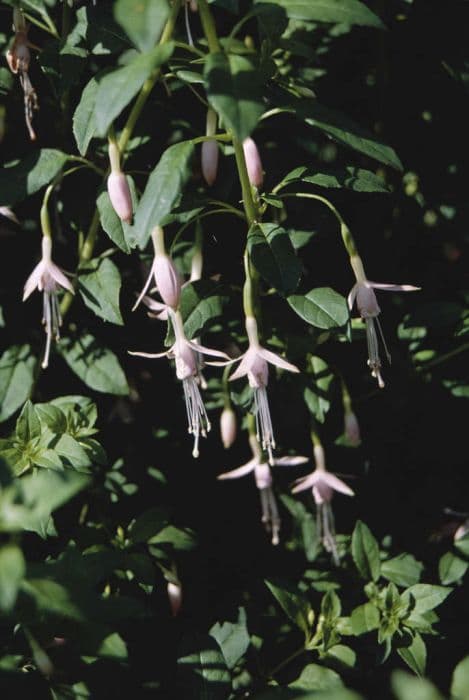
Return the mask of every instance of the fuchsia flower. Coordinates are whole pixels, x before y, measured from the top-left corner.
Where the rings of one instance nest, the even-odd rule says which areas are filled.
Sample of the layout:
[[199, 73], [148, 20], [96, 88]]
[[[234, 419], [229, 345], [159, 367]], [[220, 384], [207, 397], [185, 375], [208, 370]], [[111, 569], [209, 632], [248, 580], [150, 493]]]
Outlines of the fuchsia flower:
[[348, 297], [348, 304], [351, 311], [355, 302], [361, 318], [365, 320], [369, 359], [368, 363], [372, 376], [376, 378], [381, 389], [385, 386], [381, 373], [381, 361], [379, 355], [378, 339], [375, 324], [378, 328], [384, 347], [388, 362], [391, 363], [391, 357], [386, 345], [383, 333], [378, 317], [380, 313], [380, 308], [377, 301], [374, 289], [378, 289], [386, 291], [416, 291], [420, 288], [410, 285], [402, 285], [375, 283], [367, 280], [361, 258], [357, 255], [349, 258], [357, 280]]
[[23, 296], [23, 302], [27, 299], [35, 289], [43, 293], [43, 317], [42, 321], [45, 326], [47, 336], [46, 347], [42, 367], [47, 369], [52, 338], [59, 339], [60, 335], [59, 330], [62, 322], [57, 295], [58, 289], [61, 287], [74, 294], [73, 286], [59, 267], [52, 262], [52, 238], [45, 236], [42, 239], [42, 258], [26, 281]]
[[134, 311], [146, 295], [153, 277], [159, 294], [162, 298], [165, 305], [175, 310], [178, 309], [182, 285], [179, 274], [171, 258], [167, 255], [164, 245], [164, 233], [162, 228], [158, 226], [151, 233], [155, 253], [153, 262], [146, 282], [133, 308]]
[[243, 147], [249, 179], [252, 185], [259, 189], [262, 186], [264, 177], [263, 167], [258, 149], [256, 144], [252, 138], [249, 137], [243, 141]]
[[122, 171], [120, 165], [120, 154], [116, 142], [110, 141], [109, 146], [109, 155], [111, 167], [111, 172], [108, 177], [107, 182], [107, 187], [110, 200], [114, 210], [121, 220], [131, 224], [133, 211], [131, 196], [129, 185], [125, 175]]
[[[273, 489], [273, 481], [270, 467], [268, 462], [262, 459], [262, 454], [257, 440], [254, 435], [249, 435], [249, 441], [253, 457], [245, 464], [229, 472], [225, 472], [217, 477], [220, 480], [235, 479], [254, 472], [255, 481], [260, 494], [262, 513], [262, 521], [268, 531], [272, 533], [272, 544], [276, 546], [279, 542], [279, 534], [281, 522]], [[301, 456], [292, 456], [273, 459], [270, 463], [274, 466], [295, 466], [307, 462], [309, 458]]]
[[249, 384], [254, 391], [254, 410], [256, 421], [257, 438], [263, 449], [268, 452], [270, 464], [273, 464], [273, 449], [275, 449], [275, 443], [266, 388], [268, 383], [268, 363], [275, 365], [285, 370], [293, 372], [299, 372], [298, 368], [272, 352], [267, 350], [260, 345], [257, 328], [257, 323], [254, 317], [248, 315], [245, 321], [249, 344], [248, 351], [234, 361], [240, 361], [239, 366], [230, 377], [230, 382], [247, 375]]
[[[168, 312], [173, 326], [175, 337], [175, 342], [169, 350], [161, 353], [130, 352], [131, 355], [153, 358], [167, 357], [176, 361], [176, 377], [182, 381], [188, 422], [188, 432], [194, 436], [193, 457], [199, 457], [198, 449], [200, 434], [205, 438], [211, 427], [199, 388], [199, 369], [197, 354], [207, 355], [221, 358], [226, 361], [230, 361], [229, 357], [223, 352], [205, 347], [187, 339], [184, 330], [181, 313], [168, 306]], [[209, 362], [206, 364], [226, 364], [217, 362]]]
[[322, 539], [325, 549], [331, 553], [336, 564], [339, 563], [335, 540], [335, 532], [333, 512], [330, 504], [334, 491], [350, 496], [355, 496], [353, 490], [337, 477], [326, 470], [324, 450], [321, 445], [314, 445], [314, 450], [316, 469], [310, 474], [295, 481], [291, 493], [298, 493], [305, 490], [311, 489], [317, 508], [317, 520], [318, 536]]

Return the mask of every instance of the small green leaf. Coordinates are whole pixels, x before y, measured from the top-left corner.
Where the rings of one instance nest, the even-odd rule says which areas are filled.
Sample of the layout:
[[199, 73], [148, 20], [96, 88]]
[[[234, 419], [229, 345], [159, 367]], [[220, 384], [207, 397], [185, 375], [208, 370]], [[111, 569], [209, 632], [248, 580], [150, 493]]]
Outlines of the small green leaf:
[[205, 83], [208, 99], [213, 108], [217, 111], [227, 128], [233, 131], [236, 137], [241, 141], [248, 137], [255, 128], [264, 110], [260, 72], [246, 56], [234, 54], [212, 53], [206, 58], [204, 73]]
[[17, 545], [11, 544], [6, 544], [0, 548], [0, 607], [2, 611], [7, 612], [12, 609], [16, 601], [18, 590], [25, 573], [25, 563], [22, 551]]
[[343, 687], [343, 683], [338, 673], [326, 667], [312, 663], [306, 665], [303, 669], [300, 676], [294, 682], [290, 683], [288, 687], [293, 689], [319, 691], [334, 689]]
[[16, 435], [19, 441], [25, 446], [40, 437], [41, 433], [41, 425], [36, 410], [32, 403], [28, 400], [25, 404], [16, 422]]
[[123, 325], [123, 320], [120, 312], [119, 303], [119, 298], [121, 283], [121, 278], [119, 270], [109, 258], [91, 260], [85, 267], [80, 269], [78, 281], [79, 281], [79, 291], [86, 305], [100, 317], [118, 325]]
[[307, 640], [310, 637], [313, 611], [309, 603], [306, 599], [300, 592], [284, 582], [281, 585], [275, 584], [271, 581], [265, 580], [267, 586], [282, 608], [287, 615], [304, 633]]
[[209, 633], [217, 642], [221, 649], [228, 668], [231, 669], [235, 667], [237, 663], [243, 656], [247, 650], [250, 644], [250, 637], [247, 628], [246, 611], [241, 606], [238, 610], [237, 620], [234, 622], [226, 621], [220, 624], [219, 622], [212, 626]]
[[468, 562], [458, 557], [451, 552], [448, 552], [442, 556], [439, 562], [439, 574], [440, 580], [443, 585], [448, 585], [459, 581], [465, 574], [469, 566]]
[[125, 375], [117, 358], [112, 351], [99, 345], [95, 338], [89, 334], [85, 334], [73, 340], [69, 338], [61, 340], [58, 346], [58, 350], [72, 371], [90, 387], [96, 391], [118, 395], [127, 395], [129, 390]]
[[305, 295], [292, 295], [288, 297], [288, 302], [297, 314], [307, 322], [316, 327], [323, 329], [330, 329], [345, 326], [349, 319], [349, 312], [345, 298], [329, 287], [313, 289]]
[[162, 32], [170, 10], [167, 0], [159, 0], [156, 2], [153, 0], [118, 0], [114, 5], [114, 18], [123, 29], [138, 49], [144, 52], [150, 50], [157, 42]]
[[231, 693], [232, 687], [230, 674], [219, 646], [213, 637], [200, 634], [193, 634], [184, 636], [179, 652], [178, 663], [178, 697], [188, 700], [227, 700]]
[[142, 250], [144, 249], [148, 241], [153, 227], [164, 224], [164, 220], [170, 213], [175, 205], [179, 202], [184, 186], [190, 175], [190, 162], [194, 148], [192, 141], [185, 141], [171, 146], [165, 151], [149, 178], [135, 215], [135, 223], [133, 229], [135, 240]]
[[364, 3], [357, 0], [256, 0], [256, 4], [261, 4], [266, 3], [279, 6], [284, 9], [289, 18], [295, 20], [331, 23], [342, 23], [346, 24], [368, 26], [382, 29], [385, 28], [382, 22]]
[[301, 264], [296, 255], [289, 236], [281, 226], [272, 223], [254, 224], [249, 230], [247, 244], [250, 258], [254, 266], [266, 281], [281, 293], [287, 295], [292, 293], [297, 288], [301, 273]]
[[466, 700], [469, 696], [469, 656], [467, 656], [459, 662], [455, 668], [453, 674], [451, 686], [451, 697], [455, 700]]
[[37, 359], [31, 355], [31, 349], [29, 345], [23, 345], [21, 346], [13, 346], [6, 350], [0, 358], [0, 422], [7, 420], [21, 406], [22, 406], [30, 394], [34, 381], [34, 376]]
[[311, 170], [306, 167], [299, 167], [287, 175], [282, 181], [281, 186], [284, 187], [295, 182], [304, 182], [326, 188], [342, 188], [357, 192], [367, 192], [390, 193], [390, 188], [383, 179], [371, 171], [353, 166], [348, 166], [342, 169], [336, 168], [326, 172], [316, 172]]
[[108, 128], [135, 96], [154, 69], [167, 61], [173, 52], [174, 45], [171, 41], [155, 48], [148, 53], [138, 56], [129, 64], [104, 75], [99, 81], [98, 88], [95, 98], [95, 118], [98, 134], [102, 136], [106, 135]]
[[380, 567], [379, 547], [377, 542], [366, 524], [358, 520], [354, 529], [352, 536], [351, 550], [353, 559], [360, 574], [364, 579], [377, 581], [380, 575]]
[[418, 561], [410, 554], [404, 553], [381, 563], [381, 573], [384, 578], [400, 586], [408, 587], [419, 582], [421, 574], [424, 568], [422, 563]]
[[7, 165], [0, 169], [0, 205], [10, 206], [23, 200], [30, 195], [36, 192], [44, 186], [49, 184], [60, 171], [69, 157], [60, 151], [53, 149], [42, 149], [38, 151], [33, 151], [20, 162], [13, 165]]
[[412, 610], [412, 615], [420, 615], [437, 607], [443, 602], [453, 590], [450, 588], [428, 584], [416, 584], [407, 589], [402, 595], [403, 603], [414, 599], [415, 605]]
[[426, 647], [425, 643], [420, 635], [416, 633], [410, 645], [406, 647], [398, 647], [397, 649], [398, 653], [405, 662], [417, 675], [422, 676], [424, 675], [425, 671], [427, 655]]
[[380, 616], [378, 608], [371, 602], [369, 602], [354, 608], [350, 617], [353, 634], [358, 636], [379, 628]]
[[80, 101], [75, 111], [73, 118], [73, 131], [79, 152], [84, 157], [91, 140], [96, 134], [95, 106], [99, 85], [99, 79], [95, 75], [87, 84], [82, 93]]
[[219, 285], [213, 283], [209, 280], [199, 280], [185, 285], [182, 291], [180, 305], [180, 309], [184, 323], [184, 328], [186, 335], [189, 339], [193, 339], [198, 335], [202, 335], [213, 321], [221, 317], [223, 313], [223, 305], [226, 300], [226, 296], [222, 295], [221, 290]]

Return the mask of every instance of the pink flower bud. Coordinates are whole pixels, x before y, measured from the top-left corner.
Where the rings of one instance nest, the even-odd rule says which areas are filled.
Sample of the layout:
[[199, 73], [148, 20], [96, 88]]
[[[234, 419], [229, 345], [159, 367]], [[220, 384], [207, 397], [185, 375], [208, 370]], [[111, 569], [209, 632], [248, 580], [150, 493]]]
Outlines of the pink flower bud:
[[167, 592], [169, 600], [171, 611], [173, 616], [177, 616], [180, 610], [182, 603], [182, 587], [179, 583], [175, 583], [168, 580], [167, 587]]
[[209, 141], [202, 142], [201, 159], [201, 165], [203, 177], [208, 185], [212, 186], [216, 179], [218, 167], [219, 152], [218, 143], [214, 140]]
[[181, 291], [181, 282], [179, 274], [171, 258], [165, 254], [157, 254], [154, 259], [153, 266], [153, 272], [158, 291], [165, 304], [175, 310], [178, 309]]
[[344, 428], [345, 436], [350, 445], [354, 446], [358, 446], [361, 442], [360, 431], [358, 420], [355, 414], [351, 411], [346, 411], [344, 418]]
[[107, 181], [107, 187], [112, 206], [114, 210], [121, 220], [130, 223], [132, 219], [132, 204], [129, 186], [126, 178], [123, 172], [111, 172]]
[[222, 411], [220, 422], [220, 430], [223, 444], [225, 449], [229, 449], [236, 439], [237, 425], [236, 416], [232, 408], [228, 407]]
[[249, 179], [252, 185], [258, 188], [262, 186], [264, 177], [262, 163], [258, 149], [253, 139], [249, 137], [243, 141], [243, 147]]

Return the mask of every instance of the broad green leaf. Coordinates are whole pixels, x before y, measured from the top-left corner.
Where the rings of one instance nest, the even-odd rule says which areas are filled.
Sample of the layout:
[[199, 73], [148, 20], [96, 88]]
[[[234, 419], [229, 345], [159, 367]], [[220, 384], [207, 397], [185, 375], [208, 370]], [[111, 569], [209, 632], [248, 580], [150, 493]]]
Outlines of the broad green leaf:
[[135, 223], [133, 228], [135, 239], [141, 249], [145, 248], [150, 236], [151, 231], [155, 226], [164, 224], [164, 219], [169, 215], [173, 208], [179, 201], [184, 187], [190, 175], [190, 162], [194, 148], [192, 141], [185, 141], [171, 146], [165, 151], [149, 178], [135, 215]]
[[306, 167], [300, 167], [296, 168], [283, 179], [281, 184], [282, 188], [295, 182], [304, 182], [326, 188], [339, 188], [351, 190], [357, 192], [367, 192], [390, 193], [390, 188], [383, 179], [371, 171], [353, 166], [348, 166], [341, 169], [336, 168], [327, 172], [316, 172]]
[[21, 346], [13, 346], [6, 350], [0, 358], [0, 422], [7, 420], [21, 406], [22, 406], [30, 394], [34, 381], [34, 376], [37, 360], [31, 354], [31, 349], [29, 345], [23, 345]]
[[159, 507], [155, 507], [145, 511], [134, 520], [130, 528], [130, 540], [134, 543], [146, 542], [163, 529], [168, 524], [168, 512], [164, 509]]
[[110, 350], [99, 345], [95, 338], [90, 334], [85, 334], [73, 340], [69, 338], [61, 340], [58, 346], [58, 350], [72, 371], [90, 387], [96, 391], [118, 395], [127, 395], [130, 391], [123, 371], [115, 354]]
[[350, 618], [353, 634], [358, 636], [379, 628], [380, 616], [378, 608], [371, 602], [369, 602], [355, 608], [352, 612]]
[[424, 568], [422, 563], [418, 561], [411, 554], [403, 553], [395, 557], [381, 563], [381, 573], [384, 578], [400, 586], [408, 587], [419, 582], [421, 574]]
[[179, 652], [178, 662], [178, 696], [187, 700], [227, 700], [231, 693], [232, 687], [230, 674], [219, 646], [211, 636], [199, 634], [193, 634], [184, 636]]
[[266, 3], [279, 6], [284, 9], [289, 18], [295, 20], [331, 23], [336, 23], [367, 26], [383, 29], [384, 25], [377, 15], [374, 14], [364, 3], [357, 0], [256, 0], [257, 5]]
[[330, 329], [345, 326], [349, 319], [349, 312], [345, 298], [329, 287], [313, 289], [305, 295], [292, 295], [288, 297], [288, 302], [297, 314], [307, 322], [316, 327], [323, 329]]
[[107, 636], [101, 643], [99, 647], [96, 651], [96, 655], [102, 658], [121, 660], [126, 660], [128, 657], [128, 653], [126, 644], [120, 635], [116, 631]]
[[332, 657], [333, 659], [338, 661], [345, 666], [352, 668], [356, 665], [357, 657], [355, 651], [351, 648], [345, 645], [337, 644], [327, 650], [327, 657]]
[[[131, 225], [121, 220], [114, 210], [109, 197], [108, 193], [105, 189], [99, 195], [96, 202], [102, 227], [109, 237], [120, 249], [126, 253], [130, 252], [131, 248], [135, 246], [134, 235], [133, 230]], [[135, 210], [137, 203], [135, 185], [133, 179], [129, 176], [127, 178], [131, 192], [133, 205]]]
[[[219, 285], [208, 280], [199, 280], [194, 282], [184, 285], [181, 295], [180, 308], [184, 323], [184, 328], [187, 338], [191, 339], [203, 334], [213, 321], [222, 316], [224, 303], [227, 299]], [[168, 331], [165, 343], [167, 347], [174, 343], [174, 333], [172, 327], [168, 326]]]
[[289, 688], [295, 689], [320, 691], [344, 687], [343, 683], [338, 673], [327, 667], [312, 663], [306, 665], [303, 669], [300, 676], [294, 682], [289, 684]]
[[0, 169], [0, 205], [12, 205], [23, 200], [27, 197], [50, 183], [63, 167], [69, 156], [58, 150], [45, 148], [38, 151], [33, 151], [18, 163], [8, 164]]
[[246, 611], [241, 606], [238, 610], [237, 620], [233, 622], [227, 621], [213, 625], [209, 633], [217, 642], [221, 649], [228, 668], [231, 669], [235, 667], [237, 663], [242, 657], [248, 649], [250, 642], [250, 637], [247, 628]]
[[292, 587], [284, 582], [280, 585], [266, 579], [265, 583], [286, 614], [304, 633], [306, 639], [310, 638], [313, 612], [309, 603], [302, 593]]
[[82, 445], [74, 438], [68, 434], [63, 434], [55, 444], [54, 442], [54, 449], [57, 454], [64, 458], [70, 463], [71, 467], [79, 471], [84, 470], [91, 465], [91, 460], [89, 455]]
[[188, 551], [193, 549], [196, 544], [196, 536], [194, 532], [188, 528], [179, 528], [172, 525], [167, 525], [156, 534], [149, 539], [148, 543], [152, 545], [160, 545], [166, 547], [169, 545], [171, 549], [178, 551]]
[[380, 566], [379, 547], [377, 542], [366, 524], [358, 519], [352, 535], [351, 550], [353, 559], [358, 570], [361, 576], [366, 579], [376, 581], [380, 575]]
[[96, 134], [95, 104], [99, 86], [99, 79], [95, 75], [87, 84], [82, 93], [80, 101], [75, 111], [73, 118], [73, 131], [79, 152], [83, 156], [85, 155], [91, 140]]
[[411, 644], [407, 647], [398, 647], [397, 649], [398, 653], [405, 662], [417, 675], [422, 676], [424, 675], [425, 671], [427, 655], [426, 647], [425, 643], [420, 635], [416, 632]]
[[170, 9], [167, 0], [159, 0], [156, 2], [153, 0], [118, 0], [114, 5], [114, 18], [123, 29], [140, 51], [150, 51], [159, 39], [169, 14]]
[[35, 408], [29, 399], [25, 404], [16, 422], [16, 435], [21, 444], [25, 446], [40, 437], [41, 433], [41, 424]]
[[305, 387], [304, 392], [304, 400], [310, 412], [319, 422], [324, 423], [325, 418], [330, 406], [329, 388], [333, 378], [333, 374], [328, 365], [319, 356], [309, 356], [307, 370], [308, 378], [311, 377], [312, 382]]
[[391, 684], [395, 697], [399, 700], [444, 700], [439, 692], [431, 682], [422, 678], [417, 678], [405, 672], [397, 670], [392, 673], [391, 680]]
[[25, 573], [25, 563], [22, 551], [16, 544], [5, 544], [0, 549], [0, 609], [4, 611], [9, 611], [14, 605], [16, 600], [19, 587]]
[[459, 662], [455, 668], [453, 674], [451, 686], [451, 697], [455, 700], [466, 700], [469, 696], [469, 656], [467, 656]]
[[99, 135], [104, 136], [112, 123], [136, 95], [145, 81], [156, 68], [168, 60], [174, 48], [174, 44], [171, 42], [155, 47], [151, 52], [137, 56], [130, 64], [106, 74], [100, 79], [95, 99], [95, 120]]
[[440, 559], [438, 568], [440, 580], [443, 585], [448, 585], [459, 581], [465, 574], [469, 566], [468, 562], [458, 557], [451, 552], [447, 552]]
[[281, 226], [272, 223], [254, 224], [249, 230], [247, 243], [250, 259], [255, 267], [265, 280], [279, 292], [286, 295], [293, 293], [298, 285], [301, 273], [301, 264], [296, 255], [289, 236]]
[[211, 105], [219, 114], [226, 128], [232, 130], [237, 138], [242, 141], [253, 132], [264, 109], [260, 73], [248, 57], [235, 54], [213, 53], [206, 58], [204, 72], [205, 83], [208, 99]]
[[93, 259], [85, 267], [79, 270], [79, 291], [86, 305], [100, 317], [118, 325], [123, 325], [123, 320], [120, 312], [119, 303], [119, 298], [121, 283], [121, 278], [119, 270], [109, 258]]
[[412, 615], [420, 615], [437, 607], [443, 602], [453, 590], [450, 588], [428, 584], [416, 584], [407, 589], [402, 595], [402, 599], [406, 602], [414, 599], [415, 605], [412, 610]]

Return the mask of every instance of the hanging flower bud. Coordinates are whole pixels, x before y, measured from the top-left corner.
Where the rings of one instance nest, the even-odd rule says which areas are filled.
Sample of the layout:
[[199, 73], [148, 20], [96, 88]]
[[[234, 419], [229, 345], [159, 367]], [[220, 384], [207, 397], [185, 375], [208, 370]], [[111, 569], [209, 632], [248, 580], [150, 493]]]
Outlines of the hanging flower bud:
[[220, 430], [223, 444], [225, 449], [229, 449], [236, 439], [237, 426], [236, 415], [231, 407], [225, 407], [221, 414], [220, 423]]
[[243, 141], [243, 147], [249, 179], [252, 185], [258, 188], [262, 187], [264, 176], [262, 164], [259, 152], [256, 144], [252, 138], [249, 137]]
[[357, 417], [353, 411], [350, 410], [345, 413], [344, 418], [344, 431], [347, 441], [351, 446], [355, 447], [359, 445], [361, 441], [359, 424]]
[[[203, 177], [209, 186], [213, 185], [216, 179], [218, 167], [219, 149], [216, 140], [211, 140], [202, 142], [201, 159], [201, 165]], [[217, 116], [215, 111], [210, 108], [207, 110], [206, 125], [206, 136], [212, 136], [216, 133], [217, 125]]]
[[146, 282], [133, 308], [135, 310], [146, 294], [150, 286], [153, 277], [157, 288], [157, 289], [165, 305], [175, 310], [178, 309], [182, 285], [179, 274], [172, 260], [167, 254], [165, 250], [164, 239], [164, 232], [162, 228], [158, 226], [153, 229], [151, 234], [154, 250], [154, 258], [150, 272]]
[[173, 617], [177, 616], [180, 610], [182, 603], [182, 588], [181, 584], [176, 582], [168, 581], [167, 584], [167, 592], [171, 610]]
[[129, 186], [125, 175], [120, 168], [120, 156], [117, 144], [114, 142], [109, 142], [109, 155], [111, 167], [111, 172], [107, 180], [107, 187], [109, 196], [114, 210], [121, 220], [130, 223], [132, 219], [132, 201]]

